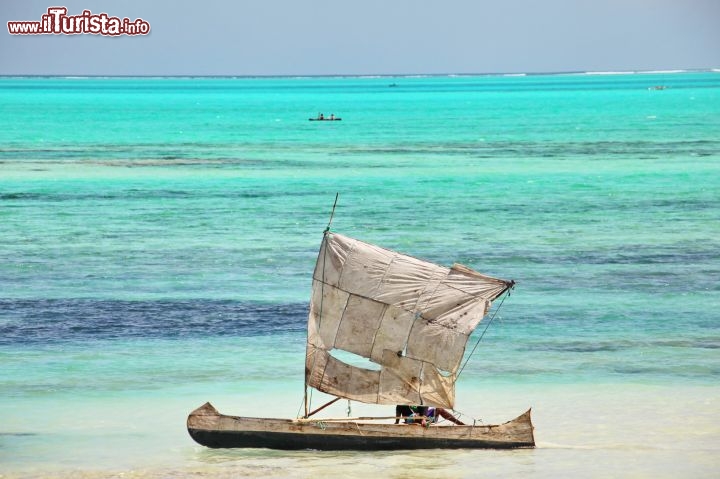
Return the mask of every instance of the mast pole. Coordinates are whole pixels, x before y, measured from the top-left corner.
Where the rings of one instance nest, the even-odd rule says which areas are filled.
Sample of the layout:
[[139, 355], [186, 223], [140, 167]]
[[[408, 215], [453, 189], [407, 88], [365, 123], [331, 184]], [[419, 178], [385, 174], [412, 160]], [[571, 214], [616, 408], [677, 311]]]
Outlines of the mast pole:
[[[304, 407], [304, 418], [306, 419], [312, 414], [316, 413], [321, 409], [334, 402], [335, 400], [328, 404], [316, 410], [311, 413], [309, 412], [308, 389], [308, 372], [306, 369], [304, 380], [304, 401], [303, 399]], [[330, 228], [334, 215], [339, 195], [339, 192], [336, 192], [335, 198], [328, 223], [324, 233], [329, 232]], [[321, 305], [320, 317], [322, 317], [322, 307]], [[307, 346], [306, 348], [306, 358], [307, 356]], [[324, 265], [323, 267], [323, 275], [324, 273]]]
[[333, 219], [339, 195], [339, 192], [336, 192], [336, 196], [334, 202], [331, 212], [330, 218], [327, 227], [326, 226], [325, 232], [329, 232], [331, 224]]
[[305, 418], [305, 419], [309, 417], [308, 412], [308, 399], [307, 388], [308, 390], [307, 381], [307, 375], [305, 380], [304, 395], [304, 414], [303, 418]]

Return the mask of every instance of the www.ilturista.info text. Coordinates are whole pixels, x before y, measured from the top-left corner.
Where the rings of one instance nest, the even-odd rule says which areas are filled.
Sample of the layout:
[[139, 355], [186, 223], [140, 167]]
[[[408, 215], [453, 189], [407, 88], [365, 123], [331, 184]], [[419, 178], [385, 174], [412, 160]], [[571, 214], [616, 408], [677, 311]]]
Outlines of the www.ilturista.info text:
[[85, 10], [79, 15], [67, 15], [67, 7], [50, 7], [42, 16], [40, 21], [7, 21], [9, 34], [29, 35], [38, 34], [91, 34], [115, 36], [122, 35], [147, 35], [150, 31], [150, 24], [141, 18], [132, 21], [127, 18], [121, 18], [110, 16], [106, 13], [94, 14], [89, 10]]

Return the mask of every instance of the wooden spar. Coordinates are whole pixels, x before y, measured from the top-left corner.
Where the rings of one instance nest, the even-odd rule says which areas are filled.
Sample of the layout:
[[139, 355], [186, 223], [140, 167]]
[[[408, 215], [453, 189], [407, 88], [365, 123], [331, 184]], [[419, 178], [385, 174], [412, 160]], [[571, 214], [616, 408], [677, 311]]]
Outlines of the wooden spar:
[[311, 412], [306, 414], [304, 418], [305, 419], [306, 419], [318, 412], [322, 410], [341, 399], [340, 397], [336, 397], [336, 398], [317, 408]]
[[[385, 416], [386, 417], [372, 416], [368, 416], [366, 417], [340, 418], [309, 419], [305, 418], [295, 419], [294, 422], [302, 423], [321, 422], [323, 423], [328, 422], [342, 422], [365, 421], [379, 420], [400, 419], [407, 419], [407, 417]], [[424, 416], [417, 416], [412, 419], [420, 419], [425, 418]]]

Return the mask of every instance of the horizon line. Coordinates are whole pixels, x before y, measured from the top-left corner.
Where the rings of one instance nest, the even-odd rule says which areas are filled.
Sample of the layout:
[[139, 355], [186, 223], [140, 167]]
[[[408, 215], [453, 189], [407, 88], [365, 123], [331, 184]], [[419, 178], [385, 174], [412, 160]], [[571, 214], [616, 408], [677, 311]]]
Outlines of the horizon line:
[[437, 77], [490, 77], [495, 76], [512, 77], [535, 76], [582, 75], [618, 75], [651, 74], [702, 73], [720, 73], [720, 68], [700, 68], [696, 69], [672, 69], [599, 71], [587, 71], [581, 70], [534, 72], [503, 72], [481, 73], [381, 73], [375, 74], [369, 73], [347, 74], [338, 73], [334, 74], [147, 74], [58, 74], [54, 73], [48, 74], [0, 74], [0, 78], [90, 78], [244, 78], [248, 79], [257, 78], [366, 78], [414, 78]]

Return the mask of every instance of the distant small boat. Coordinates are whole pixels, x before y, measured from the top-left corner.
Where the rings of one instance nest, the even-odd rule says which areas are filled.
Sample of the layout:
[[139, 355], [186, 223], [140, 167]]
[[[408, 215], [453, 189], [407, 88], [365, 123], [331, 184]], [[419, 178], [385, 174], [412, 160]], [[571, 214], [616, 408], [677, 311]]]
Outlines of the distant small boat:
[[648, 88], [648, 90], [663, 90], [668, 88], [668, 87], [663, 85], [659, 85], [657, 86], [653, 86]]
[[308, 118], [309, 121], [340, 121], [343, 119], [338, 117], [333, 117], [323, 118], [317, 117], [319, 118]]

